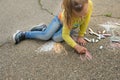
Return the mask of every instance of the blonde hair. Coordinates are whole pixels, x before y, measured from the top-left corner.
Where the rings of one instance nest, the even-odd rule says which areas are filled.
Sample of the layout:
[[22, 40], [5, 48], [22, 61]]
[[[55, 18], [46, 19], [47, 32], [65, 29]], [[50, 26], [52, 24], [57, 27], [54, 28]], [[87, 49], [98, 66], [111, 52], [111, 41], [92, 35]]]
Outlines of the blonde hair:
[[[64, 19], [65, 25], [67, 25], [70, 30], [72, 28], [71, 24], [72, 26], [72, 19], [73, 15], [72, 17], [73, 11], [72, 12], [73, 8], [73, 5], [72, 5], [74, 1], [77, 1], [75, 0], [63, 0], [62, 7], [64, 10]], [[89, 1], [87, 0], [79, 0], [79, 3], [82, 5], [83, 5]], [[83, 8], [84, 7], [82, 7], [82, 8]]]

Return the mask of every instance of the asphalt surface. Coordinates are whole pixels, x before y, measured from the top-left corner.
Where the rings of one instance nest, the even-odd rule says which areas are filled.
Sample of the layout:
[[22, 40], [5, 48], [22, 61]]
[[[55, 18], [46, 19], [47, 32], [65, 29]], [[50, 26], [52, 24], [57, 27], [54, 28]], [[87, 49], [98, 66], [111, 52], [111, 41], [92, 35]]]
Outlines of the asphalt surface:
[[[110, 42], [110, 38], [108, 38], [104, 39], [97, 43], [88, 43], [87, 46], [86, 46], [91, 53], [93, 57], [94, 58], [90, 61], [81, 61], [79, 55], [70, 47], [64, 42], [61, 43], [65, 48], [68, 54], [65, 56], [63, 51], [61, 54], [56, 54], [52, 51], [47, 52], [43, 53], [37, 53], [34, 51], [47, 42], [46, 41], [36, 40], [26, 40], [17, 45], [14, 45], [12, 38], [13, 33], [17, 30], [21, 30], [26, 31], [30, 29], [33, 26], [40, 23], [44, 23], [49, 24], [53, 17], [59, 13], [61, 0], [30, 0], [0, 0], [0, 80], [120, 80], [120, 52], [119, 47], [115, 48], [111, 47]], [[104, 30], [104, 28], [99, 26], [98, 24], [103, 24], [109, 21], [110, 22], [115, 22], [120, 23], [120, 9], [119, 11], [120, 4], [120, 0], [93, 0], [94, 8], [89, 27], [96, 31], [99, 30]], [[103, 49], [99, 49], [100, 46], [103, 46]], [[91, 36], [87, 34], [87, 35], [90, 39]]]

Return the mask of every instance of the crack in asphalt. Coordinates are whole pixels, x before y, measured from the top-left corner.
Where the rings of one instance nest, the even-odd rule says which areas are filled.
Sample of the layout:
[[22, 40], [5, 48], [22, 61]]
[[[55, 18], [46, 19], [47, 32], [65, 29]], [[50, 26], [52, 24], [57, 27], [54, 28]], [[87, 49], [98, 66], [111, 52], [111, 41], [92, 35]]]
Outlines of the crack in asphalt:
[[[108, 17], [104, 15], [92, 15], [92, 17], [98, 17], [102, 16], [103, 17]], [[108, 18], [120, 19], [120, 17], [115, 17], [111, 16]]]
[[55, 16], [54, 14], [47, 9], [43, 7], [42, 3], [40, 2], [43, 0], [39, 0], [39, 4], [42, 10], [43, 10], [49, 13], [50, 15]]
[[7, 44], [9, 44], [13, 42], [11, 41], [5, 41], [7, 42], [2, 42], [4, 43], [0, 44], [0, 48]]

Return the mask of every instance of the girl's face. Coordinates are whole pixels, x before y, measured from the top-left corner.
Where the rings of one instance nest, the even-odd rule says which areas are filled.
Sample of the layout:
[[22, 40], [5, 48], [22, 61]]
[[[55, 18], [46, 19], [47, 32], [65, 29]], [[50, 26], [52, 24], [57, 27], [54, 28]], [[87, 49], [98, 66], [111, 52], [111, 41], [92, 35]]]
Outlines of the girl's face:
[[73, 15], [77, 17], [82, 17], [86, 15], [88, 10], [88, 3], [86, 3], [83, 5], [78, 1], [80, 0], [74, 0], [73, 6], [74, 4], [72, 11], [73, 11]]

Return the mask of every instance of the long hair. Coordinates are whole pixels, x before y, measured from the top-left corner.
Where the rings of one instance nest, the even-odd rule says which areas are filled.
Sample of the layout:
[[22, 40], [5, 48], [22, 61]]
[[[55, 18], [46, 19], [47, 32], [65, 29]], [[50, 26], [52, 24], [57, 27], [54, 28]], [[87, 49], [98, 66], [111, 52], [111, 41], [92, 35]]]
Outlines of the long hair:
[[[67, 25], [70, 30], [72, 27], [72, 20], [73, 14], [73, 10], [76, 5], [74, 4], [75, 0], [63, 0], [62, 7], [64, 10], [64, 14], [63, 12], [64, 16], [64, 21], [66, 26]], [[87, 0], [79, 0], [79, 4], [83, 5], [89, 1]], [[84, 7], [80, 7], [82, 8]], [[79, 9], [81, 10], [83, 9]]]

